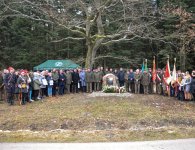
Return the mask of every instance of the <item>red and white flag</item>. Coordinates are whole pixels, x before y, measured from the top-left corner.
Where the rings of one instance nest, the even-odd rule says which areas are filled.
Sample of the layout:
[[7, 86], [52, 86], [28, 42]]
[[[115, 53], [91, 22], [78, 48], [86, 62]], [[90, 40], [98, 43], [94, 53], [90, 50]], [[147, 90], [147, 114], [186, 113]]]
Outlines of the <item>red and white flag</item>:
[[171, 83], [172, 85], [176, 83], [177, 83], [177, 79], [176, 66], [176, 57], [174, 60], [174, 65], [172, 75], [172, 79]]
[[153, 67], [152, 74], [153, 88], [153, 93], [156, 93], [156, 82], [157, 76], [156, 67], [155, 58], [154, 56], [153, 63]]
[[155, 82], [156, 82], [157, 74], [156, 69], [155, 58], [154, 56], [153, 64], [152, 77], [152, 81]]
[[166, 69], [164, 75], [164, 80], [167, 85], [169, 85], [170, 81], [171, 83], [172, 78], [170, 72], [170, 70], [169, 59], [167, 60]]

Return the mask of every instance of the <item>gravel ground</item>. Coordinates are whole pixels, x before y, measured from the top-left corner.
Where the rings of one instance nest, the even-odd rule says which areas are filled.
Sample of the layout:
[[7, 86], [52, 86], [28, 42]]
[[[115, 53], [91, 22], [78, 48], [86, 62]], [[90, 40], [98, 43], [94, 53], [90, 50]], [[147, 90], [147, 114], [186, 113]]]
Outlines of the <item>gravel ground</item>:
[[87, 96], [92, 97], [129, 97], [134, 96], [132, 94], [128, 93], [110, 93], [98, 92], [94, 92], [90, 94]]

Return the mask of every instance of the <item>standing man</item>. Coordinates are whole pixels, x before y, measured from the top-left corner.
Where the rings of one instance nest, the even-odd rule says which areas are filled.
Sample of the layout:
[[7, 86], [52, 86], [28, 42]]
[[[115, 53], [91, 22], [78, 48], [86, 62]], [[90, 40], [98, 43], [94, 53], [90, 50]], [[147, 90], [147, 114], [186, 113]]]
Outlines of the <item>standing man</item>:
[[148, 94], [148, 90], [150, 82], [150, 75], [149, 74], [145, 69], [142, 75], [141, 80], [143, 86], [144, 92], [144, 94]]
[[63, 95], [64, 93], [65, 86], [66, 78], [66, 77], [63, 70], [60, 70], [59, 79], [59, 95]]
[[92, 92], [92, 79], [93, 81], [92, 77], [93, 79], [92, 73], [90, 69], [88, 69], [86, 73], [86, 82], [87, 88], [87, 92], [90, 93]]
[[155, 93], [158, 93], [160, 95], [162, 92], [162, 87], [161, 89], [162, 85], [162, 76], [160, 67], [157, 71], [156, 83], [157, 85], [157, 92]]
[[118, 74], [118, 70], [116, 68], [113, 73], [116, 77]]
[[103, 67], [99, 67], [101, 68], [98, 68], [98, 73], [99, 71], [101, 81], [100, 82], [100, 90], [102, 90], [102, 86], [104, 73]]
[[130, 92], [130, 88], [129, 79], [128, 81], [129, 73], [130, 73], [127, 69], [127, 72], [125, 74], [125, 87], [127, 92]]
[[190, 91], [192, 95], [194, 102], [195, 100], [195, 70], [193, 70], [192, 73], [192, 78], [190, 86]]
[[128, 80], [130, 88], [130, 92], [133, 93], [134, 93], [134, 86], [135, 88], [134, 81], [134, 74], [133, 69], [130, 69], [129, 76], [128, 75]]
[[72, 75], [72, 92], [74, 93], [78, 93], [78, 87], [79, 81], [80, 79], [79, 74], [77, 70], [78, 69], [74, 69]]
[[15, 85], [17, 81], [16, 76], [14, 73], [14, 71], [15, 71], [13, 67], [9, 67], [8, 69], [9, 73], [7, 75], [6, 73], [5, 80], [5, 85], [7, 93], [7, 98], [9, 106], [10, 105], [14, 105], [14, 97], [15, 89]]
[[99, 91], [100, 89], [101, 76], [99, 71], [98, 70], [97, 68], [94, 73], [94, 91]]
[[58, 86], [59, 74], [57, 70], [55, 69], [53, 69], [52, 76], [53, 81], [52, 94], [54, 96], [56, 96]]
[[120, 67], [120, 70], [118, 74], [119, 85], [120, 87], [124, 86], [125, 80], [125, 74], [122, 67], [121, 69]]
[[139, 94], [140, 92], [140, 84], [141, 74], [138, 68], [135, 73], [134, 79], [135, 89], [135, 94]]
[[66, 74], [66, 87], [67, 93], [70, 93], [70, 88], [72, 81], [72, 74], [69, 69], [68, 71], [67, 69]]
[[4, 86], [3, 79], [3, 75], [1, 71], [0, 73], [0, 100], [3, 100], [3, 94]]
[[149, 72], [150, 80], [149, 87], [149, 91], [148, 91], [151, 95], [153, 92], [153, 85], [152, 74], [152, 70], [153, 69], [149, 68]]

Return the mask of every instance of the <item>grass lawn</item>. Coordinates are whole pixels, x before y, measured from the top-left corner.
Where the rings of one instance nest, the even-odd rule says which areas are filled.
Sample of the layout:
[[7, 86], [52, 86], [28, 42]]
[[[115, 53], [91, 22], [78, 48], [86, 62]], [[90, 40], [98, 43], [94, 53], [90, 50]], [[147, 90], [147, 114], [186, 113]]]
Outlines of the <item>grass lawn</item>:
[[91, 97], [87, 94], [70, 94], [62, 97], [54, 98], [46, 98], [43, 102], [39, 101], [23, 106], [16, 105], [11, 107], [2, 101], [0, 104], [0, 142], [108, 142], [115, 141], [113, 142], [130, 141], [153, 140], [175, 139], [184, 138], [195, 138], [195, 102], [183, 102], [179, 101], [174, 98], [165, 97], [157, 95], [133, 95], [130, 97]]

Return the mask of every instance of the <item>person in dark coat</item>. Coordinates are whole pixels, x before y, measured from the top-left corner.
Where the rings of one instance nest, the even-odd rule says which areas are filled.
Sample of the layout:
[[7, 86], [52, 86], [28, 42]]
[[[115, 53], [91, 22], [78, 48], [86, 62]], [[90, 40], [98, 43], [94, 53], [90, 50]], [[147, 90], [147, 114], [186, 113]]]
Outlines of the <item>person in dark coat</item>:
[[[22, 99], [21, 94], [20, 96], [21, 92], [19, 86], [18, 88], [18, 83], [16, 83], [15, 86], [14, 99], [15, 100], [21, 101], [19, 100]], [[16, 78], [16, 82], [17, 81], [20, 75], [19, 71], [15, 71]]]
[[3, 75], [1, 71], [0, 73], [0, 100], [3, 100], [3, 92], [4, 88], [3, 79]]
[[5, 83], [4, 81], [7, 93], [7, 100], [9, 105], [14, 105], [14, 97], [15, 89], [15, 85], [17, 81], [16, 76], [14, 73], [15, 69], [14, 71], [14, 68], [10, 67], [8, 68], [9, 72], [10, 73], [6, 74], [5, 79]]
[[123, 68], [120, 68], [120, 72], [119, 70], [117, 77], [118, 75], [118, 79], [120, 87], [124, 86], [125, 80], [125, 71], [124, 73]]
[[52, 79], [52, 74], [53, 73], [49, 72], [47, 78], [46, 79], [48, 83], [47, 90], [49, 98], [50, 97], [52, 97], [52, 88], [54, 84], [53, 77]]
[[190, 87], [190, 91], [193, 96], [193, 100], [195, 101], [195, 70], [193, 70], [192, 73], [192, 77]]
[[59, 74], [57, 70], [55, 69], [53, 69], [52, 74], [52, 78], [54, 83], [52, 87], [52, 95], [55, 96], [56, 96], [57, 92], [58, 82], [59, 78]]
[[77, 70], [78, 69], [74, 69], [72, 75], [72, 92], [74, 93], [78, 93], [78, 86], [80, 79], [79, 74]]
[[148, 88], [148, 93], [151, 94], [153, 93], [153, 85], [152, 74], [152, 70], [153, 69], [149, 68], [149, 72], [148, 73], [150, 77], [150, 82]]
[[130, 88], [131, 93], [134, 93], [135, 91], [134, 77], [134, 74], [133, 69], [130, 69], [130, 71], [128, 77], [128, 81]]
[[60, 70], [59, 79], [59, 95], [63, 95], [64, 93], [65, 86], [66, 78], [65, 74], [64, 74], [63, 70]]
[[116, 77], [118, 74], [118, 70], [116, 68], [113, 73]]

